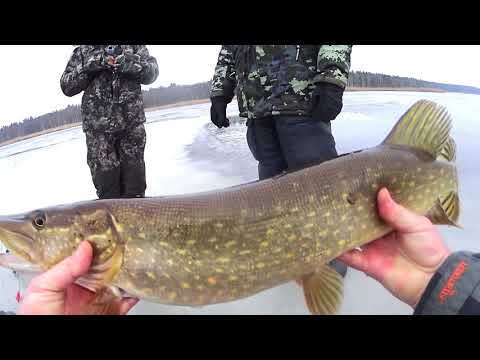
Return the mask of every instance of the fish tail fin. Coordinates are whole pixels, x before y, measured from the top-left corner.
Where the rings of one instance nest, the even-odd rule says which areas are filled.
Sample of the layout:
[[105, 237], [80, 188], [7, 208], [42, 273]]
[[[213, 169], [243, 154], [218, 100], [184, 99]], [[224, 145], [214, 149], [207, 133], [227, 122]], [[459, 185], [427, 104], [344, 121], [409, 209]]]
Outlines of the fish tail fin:
[[454, 162], [455, 162], [456, 158], [456, 144], [454, 140], [450, 137], [449, 137], [438, 157], [439, 159], [443, 159], [447, 161]]
[[[449, 193], [445, 198], [439, 199], [438, 204], [443, 209], [447, 219], [443, 224], [454, 226], [458, 228], [463, 228], [459, 223], [460, 209], [459, 186], [458, 176], [456, 167], [454, 173], [455, 190]], [[456, 162], [456, 145], [454, 140], [450, 136], [442, 150], [437, 159], [441, 159], [445, 161], [452, 162]]]
[[449, 225], [457, 227], [462, 228], [458, 223], [460, 212], [460, 203], [458, 193], [455, 191], [451, 191], [448, 195], [442, 198], [439, 198], [432, 209], [430, 209], [426, 215], [432, 223], [440, 225]]
[[[431, 155], [432, 159], [450, 162], [455, 162], [456, 158], [456, 145], [450, 134], [452, 123], [452, 118], [444, 107], [428, 100], [420, 100], [410, 107], [402, 116], [382, 144], [393, 145], [402, 145], [422, 150]], [[451, 192], [439, 198], [435, 204], [426, 215], [433, 223], [438, 224], [450, 225], [459, 227], [458, 222], [460, 210], [460, 204], [458, 192], [458, 180], [455, 168], [455, 183]]]
[[343, 296], [343, 279], [340, 274], [328, 265], [324, 265], [313, 273], [303, 276], [300, 282], [303, 286], [306, 303], [309, 310], [313, 315], [332, 315], [338, 313]]
[[402, 145], [420, 149], [428, 153], [435, 159], [443, 159], [449, 161], [454, 161], [456, 152], [455, 141], [450, 137], [450, 133], [452, 120], [450, 115], [444, 107], [428, 100], [420, 100], [410, 107], [402, 116], [391, 131], [382, 144], [395, 145]]

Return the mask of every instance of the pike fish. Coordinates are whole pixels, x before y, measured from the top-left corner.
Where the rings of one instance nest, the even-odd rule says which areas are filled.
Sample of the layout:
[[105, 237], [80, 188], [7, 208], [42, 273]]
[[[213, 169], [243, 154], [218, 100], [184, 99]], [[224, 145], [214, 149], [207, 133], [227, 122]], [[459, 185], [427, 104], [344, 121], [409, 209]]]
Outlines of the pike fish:
[[454, 140], [450, 137], [451, 117], [443, 106], [423, 99], [413, 105], [399, 120], [383, 142], [375, 147], [343, 155], [330, 161], [280, 175], [267, 180], [253, 182], [220, 190], [186, 195], [132, 199], [94, 200], [46, 208], [18, 215], [0, 217], [0, 240], [14, 254], [0, 255], [0, 266], [27, 271], [45, 271], [73, 253], [81, 241], [88, 240], [94, 248], [94, 259], [89, 273], [76, 283], [97, 293], [135, 297], [156, 303], [191, 306], [198, 306], [238, 300], [294, 280], [303, 286], [307, 306], [312, 314], [333, 314], [339, 311], [342, 298], [342, 277], [327, 264], [343, 253], [368, 243], [392, 231], [377, 215], [376, 195], [382, 187], [388, 188], [395, 200], [412, 211], [426, 216], [435, 224], [456, 225], [459, 217], [459, 202]]

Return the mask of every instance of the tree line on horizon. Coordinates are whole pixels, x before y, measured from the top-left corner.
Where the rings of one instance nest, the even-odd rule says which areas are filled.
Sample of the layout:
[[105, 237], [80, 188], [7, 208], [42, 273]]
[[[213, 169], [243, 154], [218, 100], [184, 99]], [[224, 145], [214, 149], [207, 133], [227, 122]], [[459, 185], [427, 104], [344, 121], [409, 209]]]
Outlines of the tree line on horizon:
[[[475, 87], [432, 82], [406, 77], [402, 77], [383, 74], [358, 71], [351, 71], [349, 77], [347, 87], [390, 88], [426, 88], [437, 89], [452, 92], [457, 92], [475, 94], [480, 94], [480, 89]], [[70, 105], [62, 110], [58, 110], [36, 117], [30, 117], [20, 122], [16, 122], [0, 128], [0, 143], [16, 138], [25, 136], [50, 129], [81, 122], [80, 105]], [[205, 99], [209, 98], [210, 81], [189, 85], [182, 85], [172, 84], [166, 87], [151, 88], [143, 91], [144, 104], [145, 108], [149, 108], [186, 101]]]

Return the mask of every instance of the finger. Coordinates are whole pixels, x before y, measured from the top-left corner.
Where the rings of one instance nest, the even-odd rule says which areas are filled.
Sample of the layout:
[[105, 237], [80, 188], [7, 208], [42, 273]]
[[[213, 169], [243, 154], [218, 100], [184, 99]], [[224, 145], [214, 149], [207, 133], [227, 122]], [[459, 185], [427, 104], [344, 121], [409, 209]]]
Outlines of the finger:
[[389, 225], [396, 230], [405, 233], [410, 233], [430, 230], [432, 226], [431, 222], [426, 217], [418, 215], [395, 202], [386, 188], [382, 188], [379, 192], [377, 197], [379, 212], [382, 219]]
[[93, 252], [92, 246], [87, 241], [83, 241], [79, 246], [72, 256], [65, 259], [32, 281], [30, 288], [31, 291], [45, 290], [54, 291], [64, 291], [68, 286], [72, 284], [81, 276], [87, 273], [89, 269], [92, 260]]
[[368, 264], [367, 259], [364, 254], [360, 250], [354, 249], [339, 256], [338, 259], [343, 262], [347, 265], [358, 270], [363, 272], [367, 272], [368, 268]]
[[122, 300], [120, 305], [119, 308], [119, 314], [122, 315], [126, 315], [139, 301], [139, 299], [135, 298], [128, 298]]

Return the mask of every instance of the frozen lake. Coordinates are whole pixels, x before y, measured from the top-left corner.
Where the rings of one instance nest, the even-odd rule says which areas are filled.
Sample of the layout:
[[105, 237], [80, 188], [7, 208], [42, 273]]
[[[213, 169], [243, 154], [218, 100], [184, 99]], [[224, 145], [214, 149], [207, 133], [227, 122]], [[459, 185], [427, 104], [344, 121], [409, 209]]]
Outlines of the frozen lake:
[[[244, 122], [235, 122], [227, 129], [218, 129], [209, 122], [209, 103], [147, 113], [147, 145], [145, 154], [147, 170], [147, 196], [167, 195], [205, 191], [239, 184], [256, 179], [257, 163], [250, 154], [245, 138], [246, 128]], [[480, 224], [475, 217], [480, 199], [480, 168], [477, 164], [479, 154], [480, 124], [476, 123], [480, 110], [480, 97], [475, 95], [443, 93], [389, 92], [349, 92], [345, 94], [343, 111], [332, 125], [339, 154], [373, 146], [381, 142], [401, 115], [418, 99], [429, 99], [445, 105], [454, 118], [452, 135], [457, 144], [457, 164], [460, 178], [461, 220], [462, 230], [442, 227], [441, 230], [452, 250], [480, 251]], [[10, 214], [32, 210], [41, 207], [96, 198], [86, 160], [85, 138], [81, 128], [74, 128], [26, 140], [0, 148], [0, 214]], [[300, 287], [292, 282], [240, 301], [197, 308], [158, 305], [142, 301], [132, 310], [130, 314], [308, 314]], [[397, 300], [373, 280], [350, 268], [345, 281], [345, 296], [340, 314], [412, 314], [412, 309]], [[0, 310], [15, 311], [17, 306], [15, 299], [17, 284], [12, 272], [0, 268]], [[236, 104], [232, 104], [227, 111], [231, 117], [239, 113]], [[26, 285], [27, 279], [22, 279], [22, 286]]]

